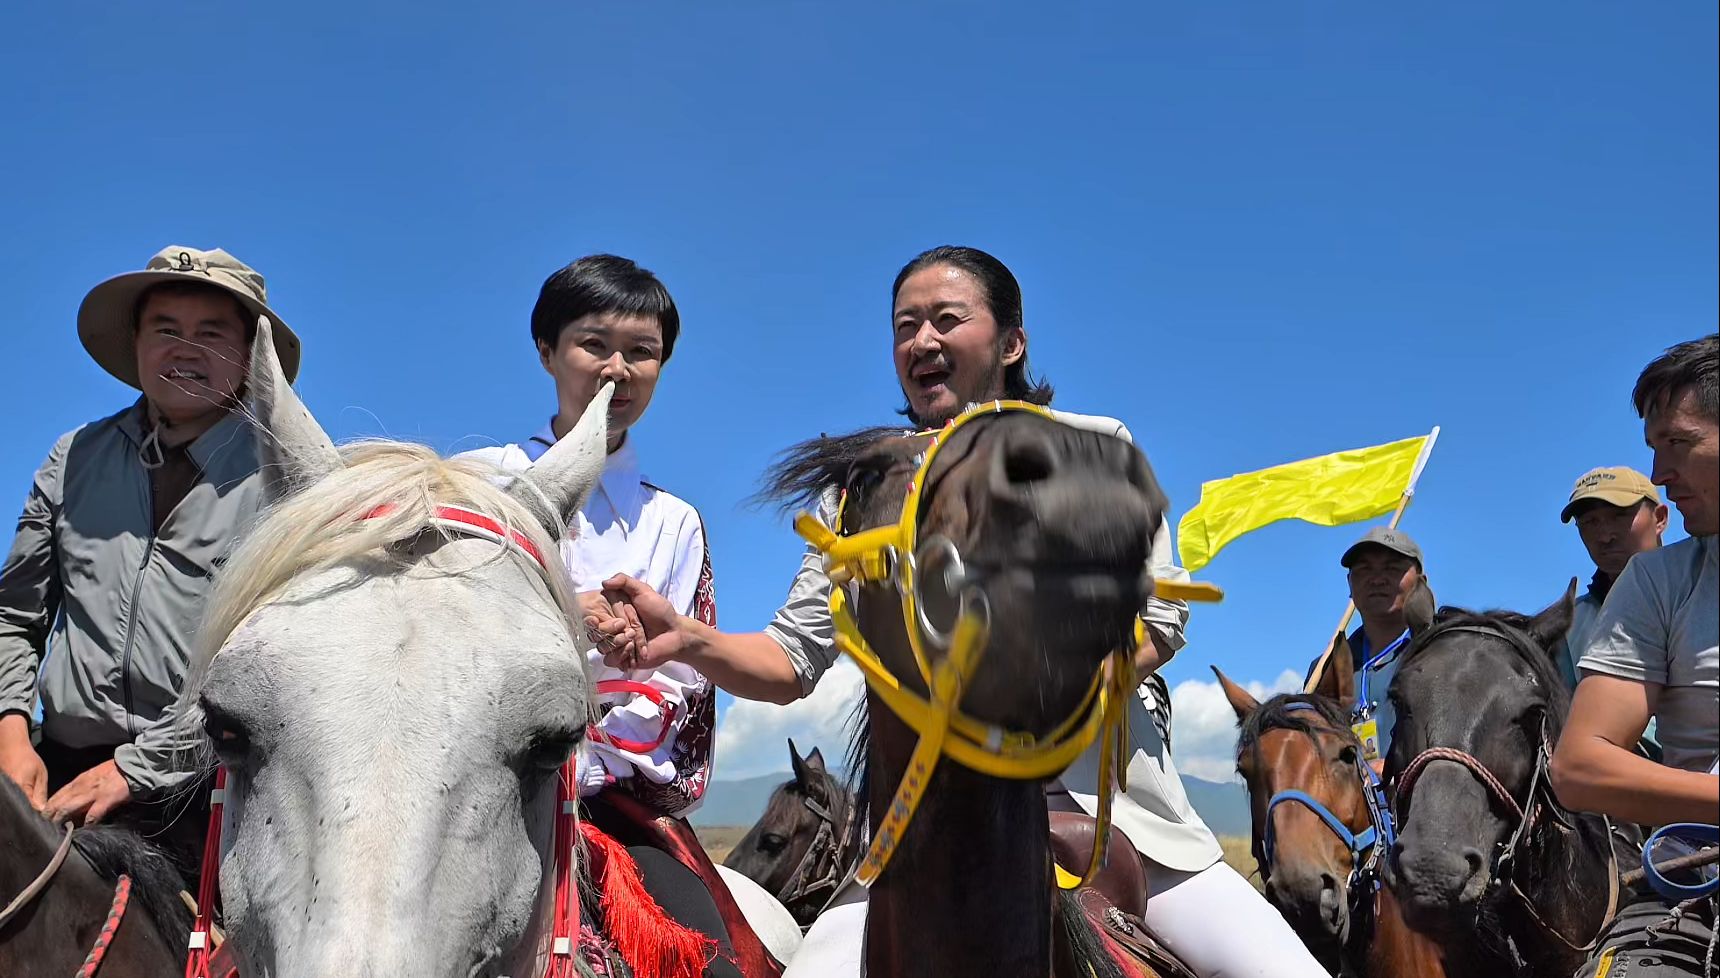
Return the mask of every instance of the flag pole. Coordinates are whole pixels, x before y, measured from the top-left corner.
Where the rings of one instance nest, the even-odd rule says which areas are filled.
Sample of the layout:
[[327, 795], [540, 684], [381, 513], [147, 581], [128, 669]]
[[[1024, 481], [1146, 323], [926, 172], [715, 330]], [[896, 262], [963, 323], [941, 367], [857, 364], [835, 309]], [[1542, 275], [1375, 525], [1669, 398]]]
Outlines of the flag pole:
[[[1406, 487], [1387, 526], [1391, 529], [1396, 529], [1414, 497], [1417, 484], [1440, 434], [1440, 427], [1434, 425], [1414, 464]], [[1319, 684], [1337, 638], [1345, 634], [1347, 627], [1355, 612], [1354, 600], [1348, 600], [1341, 618], [1333, 634], [1322, 651], [1316, 665], [1311, 671], [1303, 692], [1311, 693]]]

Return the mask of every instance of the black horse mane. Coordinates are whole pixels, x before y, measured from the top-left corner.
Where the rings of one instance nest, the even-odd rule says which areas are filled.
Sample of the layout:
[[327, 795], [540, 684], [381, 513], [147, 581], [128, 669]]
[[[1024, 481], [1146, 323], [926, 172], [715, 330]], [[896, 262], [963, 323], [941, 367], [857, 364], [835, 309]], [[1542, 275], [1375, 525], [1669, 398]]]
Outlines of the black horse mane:
[[[192, 915], [179, 896], [184, 886], [183, 876], [173, 860], [134, 831], [116, 826], [99, 824], [77, 829], [73, 835], [73, 846], [102, 880], [115, 884], [121, 875], [132, 877], [132, 898], [144, 907], [168, 947], [182, 947], [194, 923]], [[60, 844], [61, 832], [34, 812], [23, 793], [9, 778], [0, 775], [0, 803], [14, 810], [12, 821], [36, 835], [41, 843], [51, 849]], [[15, 841], [10, 848], [19, 849]]]
[[766, 471], [762, 487], [753, 497], [753, 503], [761, 505], [774, 505], [785, 510], [814, 505], [826, 491], [842, 486], [853, 463], [864, 456], [883, 438], [902, 436], [901, 427], [875, 426], [840, 435], [824, 435], [798, 443], [781, 452]]
[[1572, 700], [1556, 664], [1552, 650], [1540, 648], [1529, 631], [1535, 616], [1504, 610], [1477, 611], [1451, 606], [1440, 608], [1435, 625], [1418, 635], [1404, 654], [1404, 664], [1413, 660], [1446, 631], [1457, 626], [1477, 626], [1488, 629], [1503, 629], [1508, 637], [1513, 634], [1522, 641], [1510, 641], [1506, 643], [1529, 669], [1547, 698], [1548, 733], [1556, 742]]
[[184, 887], [184, 878], [174, 861], [133, 831], [115, 826], [95, 825], [78, 830], [73, 837], [74, 845], [102, 879], [116, 881], [121, 874], [133, 878], [133, 894], [144, 906], [169, 946], [179, 947], [190, 932], [194, 922], [191, 912], [178, 895]]
[[1305, 705], [1336, 732], [1353, 738], [1348, 716], [1340, 703], [1323, 695], [1302, 693], [1287, 693], [1273, 696], [1239, 722], [1238, 755], [1245, 753], [1268, 731], [1279, 729], [1311, 734], [1318, 732], [1323, 728], [1307, 716], [1308, 710], [1295, 708]]

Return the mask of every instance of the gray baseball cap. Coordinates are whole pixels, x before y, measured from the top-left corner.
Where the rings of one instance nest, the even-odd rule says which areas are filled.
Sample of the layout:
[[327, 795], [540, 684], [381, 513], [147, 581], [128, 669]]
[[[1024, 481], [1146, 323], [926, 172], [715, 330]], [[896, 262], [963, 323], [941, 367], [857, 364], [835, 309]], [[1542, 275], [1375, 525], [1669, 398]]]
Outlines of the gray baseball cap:
[[1410, 558], [1420, 567], [1423, 565], [1422, 553], [1418, 545], [1404, 532], [1386, 527], [1373, 527], [1344, 553], [1341, 559], [1341, 565], [1346, 568], [1350, 568], [1361, 553], [1368, 547], [1377, 546]]

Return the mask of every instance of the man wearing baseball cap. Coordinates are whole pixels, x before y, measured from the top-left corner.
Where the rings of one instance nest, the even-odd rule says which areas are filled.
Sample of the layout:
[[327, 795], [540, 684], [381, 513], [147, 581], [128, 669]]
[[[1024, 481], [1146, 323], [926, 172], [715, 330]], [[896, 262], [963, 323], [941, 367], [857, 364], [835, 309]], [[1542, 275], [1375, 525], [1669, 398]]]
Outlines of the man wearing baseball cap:
[[[1379, 768], [1387, 751], [1395, 715], [1385, 695], [1401, 654], [1409, 644], [1409, 623], [1406, 607], [1419, 590], [1427, 588], [1421, 548], [1402, 530], [1375, 526], [1343, 553], [1340, 562], [1345, 569], [1352, 602], [1362, 622], [1347, 638], [1355, 669], [1356, 708], [1378, 727], [1377, 748], [1365, 743], [1369, 761]], [[1323, 664], [1319, 658], [1309, 670], [1309, 679]], [[1431, 602], [1431, 591], [1423, 599]]]
[[[252, 520], [262, 495], [252, 431], [239, 406], [259, 317], [269, 317], [280, 361], [289, 381], [297, 375], [300, 341], [268, 306], [263, 277], [225, 251], [173, 246], [153, 256], [145, 268], [100, 283], [85, 298], [77, 316], [80, 340], [98, 365], [142, 395], [117, 413], [78, 428], [57, 440], [35, 477], [0, 575], [0, 767], [52, 821], [97, 822], [134, 801], [123, 817], [155, 832], [183, 857], [196, 854], [202, 829], [193, 818], [171, 819], [193, 807], [163, 801], [195, 775], [175, 769], [172, 724], [159, 722], [181, 690], [194, 635], [213, 578], [238, 532]], [[42, 709], [39, 729], [31, 729], [37, 695]]]
[[1562, 523], [1575, 521], [1580, 538], [1597, 568], [1586, 591], [1577, 600], [1573, 620], [1558, 662], [1570, 688], [1574, 689], [1577, 681], [1576, 650], [1586, 648], [1596, 616], [1612, 586], [1635, 554], [1660, 548], [1670, 513], [1649, 477], [1627, 467], [1595, 468], [1578, 479], [1560, 516]]

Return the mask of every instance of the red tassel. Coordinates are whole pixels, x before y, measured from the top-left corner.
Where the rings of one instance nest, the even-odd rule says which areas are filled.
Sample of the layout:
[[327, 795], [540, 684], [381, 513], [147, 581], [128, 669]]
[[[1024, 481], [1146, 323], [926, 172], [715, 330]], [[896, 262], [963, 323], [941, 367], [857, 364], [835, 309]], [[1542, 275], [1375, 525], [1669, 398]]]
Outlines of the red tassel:
[[700, 978], [716, 951], [716, 941], [671, 919], [644, 888], [637, 866], [625, 847], [589, 822], [581, 822], [579, 827], [586, 844], [602, 853], [603, 873], [600, 909], [604, 916], [605, 932], [637, 978]]

